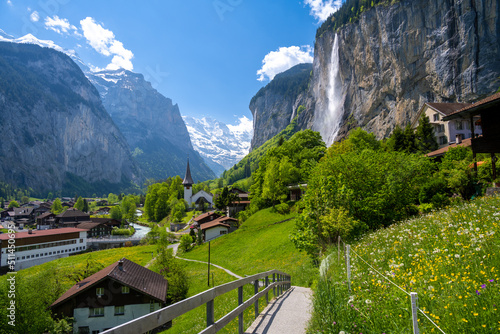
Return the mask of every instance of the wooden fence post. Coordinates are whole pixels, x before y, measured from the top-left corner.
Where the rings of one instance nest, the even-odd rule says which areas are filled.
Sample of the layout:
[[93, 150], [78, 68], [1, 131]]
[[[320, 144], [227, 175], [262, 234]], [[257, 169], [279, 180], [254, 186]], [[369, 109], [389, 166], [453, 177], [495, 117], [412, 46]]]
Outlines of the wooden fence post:
[[[265, 278], [265, 287], [266, 289], [269, 285], [269, 278], [267, 275]], [[270, 293], [266, 292], [266, 305], [270, 304], [269, 303], [269, 294]]]
[[338, 236], [338, 263], [340, 263], [340, 240], [341, 240], [340, 236]]
[[[276, 296], [276, 288], [274, 285], [273, 290], [273, 295], [275, 299]], [[274, 272], [273, 275], [272, 282], [275, 283], [276, 281], [276, 275]]]
[[208, 327], [214, 324], [214, 300], [211, 300], [206, 303], [207, 322], [207, 327]]
[[351, 276], [350, 259], [350, 245], [346, 245], [346, 258], [347, 274], [348, 288], [350, 292], [351, 290], [351, 282], [350, 284]]
[[[244, 325], [243, 312], [241, 312], [238, 316], [239, 330], [239, 334], [244, 334]], [[241, 287], [238, 287], [238, 305], [241, 305], [243, 302], [243, 286], [239, 286]]]
[[[259, 314], [259, 302], [258, 298], [255, 302], [254, 306], [255, 308], [255, 318], [257, 318]], [[259, 285], [259, 281], [257, 280], [255, 280], [254, 285], [254, 294], [256, 295], [258, 292]]]
[[413, 323], [413, 334], [419, 334], [418, 321], [418, 304], [417, 306], [418, 300], [418, 296], [416, 292], [412, 292], [410, 293], [411, 297], [412, 317]]

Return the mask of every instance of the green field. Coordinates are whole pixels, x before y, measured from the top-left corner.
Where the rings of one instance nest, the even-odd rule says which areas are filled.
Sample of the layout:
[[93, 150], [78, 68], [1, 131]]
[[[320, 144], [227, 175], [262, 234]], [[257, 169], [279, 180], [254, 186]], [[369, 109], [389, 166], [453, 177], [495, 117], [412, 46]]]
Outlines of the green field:
[[[324, 279], [320, 279], [315, 293], [313, 319], [309, 333], [338, 333], [342, 331], [349, 333], [410, 333], [412, 327], [410, 298], [401, 290], [387, 280], [390, 280], [407, 292], [417, 292], [421, 310], [446, 333], [498, 333], [500, 329], [500, 238], [500, 197], [478, 199], [401, 223], [368, 235], [352, 245], [352, 292], [348, 291], [346, 283], [346, 267], [342, 257], [339, 263], [336, 248], [328, 259], [329, 267]], [[419, 312], [418, 319], [421, 333], [439, 333], [438, 329]], [[374, 268], [369, 267], [364, 260]]]
[[[308, 287], [312, 285], [317, 275], [317, 271], [312, 265], [306, 254], [298, 251], [288, 237], [294, 229], [296, 214], [283, 215], [276, 213], [270, 208], [258, 212], [252, 216], [236, 231], [211, 242], [211, 262], [228, 269], [241, 276], [250, 275], [274, 269], [282, 271], [291, 275], [293, 285]], [[208, 243], [180, 256], [207, 262], [208, 256]]]

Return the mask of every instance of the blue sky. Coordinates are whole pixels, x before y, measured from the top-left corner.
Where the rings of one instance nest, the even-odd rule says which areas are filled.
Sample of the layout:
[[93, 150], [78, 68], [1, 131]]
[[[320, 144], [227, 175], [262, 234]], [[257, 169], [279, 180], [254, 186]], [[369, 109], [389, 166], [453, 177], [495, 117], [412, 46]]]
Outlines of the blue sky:
[[0, 29], [17, 38], [30, 33], [40, 39], [53, 41], [64, 48], [76, 51], [83, 61], [97, 68], [114, 68], [123, 67], [143, 74], [159, 92], [179, 104], [181, 114], [199, 118], [207, 116], [229, 124], [236, 124], [241, 117], [253, 118], [247, 106], [252, 96], [276, 74], [299, 62], [312, 61], [315, 32], [323, 20], [340, 5], [340, 0], [178, 0], [118, 1], [38, 0], [34, 1], [0, 0]]

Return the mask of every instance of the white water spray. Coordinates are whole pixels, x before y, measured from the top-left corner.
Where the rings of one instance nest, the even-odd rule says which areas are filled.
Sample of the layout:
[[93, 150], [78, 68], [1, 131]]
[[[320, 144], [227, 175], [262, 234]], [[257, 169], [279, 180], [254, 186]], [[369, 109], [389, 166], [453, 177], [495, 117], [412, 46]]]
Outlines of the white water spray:
[[315, 129], [320, 132], [323, 139], [327, 146], [331, 145], [336, 137], [340, 128], [340, 124], [343, 113], [343, 107], [342, 84], [340, 76], [339, 55], [338, 36], [335, 34], [332, 50], [328, 81], [326, 92], [326, 101], [319, 104], [319, 110], [316, 111], [315, 116]]

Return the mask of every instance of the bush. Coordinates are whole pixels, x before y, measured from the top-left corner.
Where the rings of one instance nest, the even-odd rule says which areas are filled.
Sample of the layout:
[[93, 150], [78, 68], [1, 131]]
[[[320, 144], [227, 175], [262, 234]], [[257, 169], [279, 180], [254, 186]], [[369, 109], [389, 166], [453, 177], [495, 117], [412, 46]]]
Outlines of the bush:
[[159, 251], [155, 261], [155, 265], [159, 271], [168, 281], [168, 285], [167, 298], [169, 303], [174, 303], [186, 298], [189, 290], [189, 278], [185, 269], [179, 260], [174, 257], [172, 249], [164, 248]]
[[286, 203], [281, 203], [283, 204], [276, 205], [275, 208], [276, 212], [277, 212], [283, 215], [288, 214], [290, 212], [290, 208], [288, 204]]
[[181, 252], [187, 252], [192, 249], [193, 238], [188, 234], [185, 234], [181, 236], [180, 241], [179, 250], [180, 248]]

